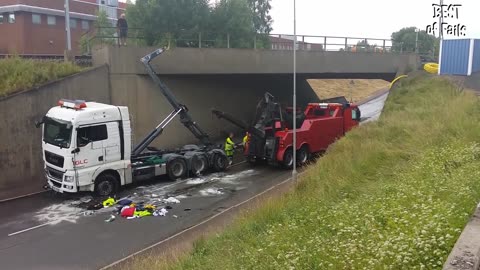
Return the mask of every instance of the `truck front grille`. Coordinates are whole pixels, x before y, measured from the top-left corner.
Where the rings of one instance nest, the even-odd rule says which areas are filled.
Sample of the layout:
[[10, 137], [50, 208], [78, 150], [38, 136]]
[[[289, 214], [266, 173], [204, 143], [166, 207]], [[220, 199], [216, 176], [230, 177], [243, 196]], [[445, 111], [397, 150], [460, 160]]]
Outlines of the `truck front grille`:
[[60, 156], [50, 152], [46, 151], [45, 152], [45, 158], [47, 162], [58, 167], [63, 168], [64, 164], [64, 157]]
[[60, 184], [63, 180], [63, 177], [64, 173], [60, 171], [59, 171], [47, 166], [47, 169], [46, 169], [48, 176], [49, 176], [55, 180], [60, 182]]

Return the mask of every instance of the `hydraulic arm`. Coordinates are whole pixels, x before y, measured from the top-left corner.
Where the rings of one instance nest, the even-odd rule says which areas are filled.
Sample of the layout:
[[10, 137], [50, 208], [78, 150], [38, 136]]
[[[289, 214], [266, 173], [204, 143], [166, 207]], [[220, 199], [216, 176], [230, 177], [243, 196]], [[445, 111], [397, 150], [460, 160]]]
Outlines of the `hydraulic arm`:
[[181, 123], [189, 129], [192, 134], [206, 146], [211, 146], [212, 144], [207, 133], [206, 133], [196, 124], [188, 113], [188, 108], [184, 105], [178, 102], [171, 91], [158, 77], [150, 64], [150, 61], [164, 52], [164, 49], [157, 49], [157, 50], [143, 57], [141, 60], [150, 76], [160, 89], [163, 94], [174, 109], [166, 118], [135, 147], [132, 153], [133, 155], [137, 155], [150, 145], [150, 143], [162, 133], [164, 128], [179, 114]]

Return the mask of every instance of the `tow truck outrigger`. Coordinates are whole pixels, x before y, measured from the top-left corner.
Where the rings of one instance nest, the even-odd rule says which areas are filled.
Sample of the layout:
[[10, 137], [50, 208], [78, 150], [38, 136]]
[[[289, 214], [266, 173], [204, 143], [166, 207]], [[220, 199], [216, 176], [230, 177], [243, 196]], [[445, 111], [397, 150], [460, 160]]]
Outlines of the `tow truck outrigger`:
[[[94, 102], [86, 102], [82, 100], [60, 100], [58, 106], [51, 108], [40, 122], [35, 123], [38, 128], [43, 123], [43, 135], [42, 150], [48, 187], [58, 192], [64, 192], [73, 193], [81, 191], [93, 191], [101, 196], [112, 195], [122, 186], [161, 175], [167, 174], [173, 180], [189, 176], [189, 172], [195, 174], [203, 173], [210, 169], [214, 171], [224, 171], [227, 166], [227, 157], [220, 145], [214, 145], [207, 134], [192, 119], [186, 106], [178, 102], [172, 92], [157, 76], [150, 64], [151, 60], [163, 53], [166, 49], [158, 49], [141, 59], [149, 75], [157, 85], [173, 108], [171, 113], [135, 147], [131, 148], [131, 131], [128, 107], [111, 105]], [[202, 145], [186, 145], [176, 150], [161, 150], [148, 146], [163, 132], [164, 128], [179, 114], [181, 123], [200, 141]]]

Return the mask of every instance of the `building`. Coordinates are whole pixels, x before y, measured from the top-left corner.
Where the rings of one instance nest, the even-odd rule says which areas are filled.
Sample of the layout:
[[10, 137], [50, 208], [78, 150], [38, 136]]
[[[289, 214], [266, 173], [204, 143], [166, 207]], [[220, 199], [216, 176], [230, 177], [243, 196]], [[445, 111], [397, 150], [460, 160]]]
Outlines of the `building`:
[[[63, 55], [66, 48], [66, 41], [64, 0], [0, 0], [0, 54], [34, 54]], [[82, 36], [93, 28], [93, 23], [96, 19], [96, 15], [99, 9], [105, 10], [109, 18], [112, 22], [116, 22], [117, 18], [125, 11], [126, 4], [115, 0], [68, 0], [70, 11], [71, 42], [73, 54], [80, 54], [80, 49], [79, 42]]]
[[[271, 49], [274, 50], [293, 50], [293, 43], [294, 37], [292, 36], [281, 36], [281, 35], [277, 37], [275, 36], [270, 36]], [[323, 49], [323, 44], [315, 43], [310, 43], [301, 41], [297, 41], [297, 50], [307, 50], [322, 51]]]

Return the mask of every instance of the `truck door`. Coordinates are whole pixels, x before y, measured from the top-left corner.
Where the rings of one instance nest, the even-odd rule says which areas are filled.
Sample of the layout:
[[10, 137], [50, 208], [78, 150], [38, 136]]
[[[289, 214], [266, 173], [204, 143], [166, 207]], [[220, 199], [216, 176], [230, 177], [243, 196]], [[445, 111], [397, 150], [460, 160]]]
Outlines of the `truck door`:
[[106, 124], [98, 124], [100, 125], [95, 125], [79, 127], [77, 130], [76, 142], [78, 151], [75, 155], [74, 159], [74, 163], [75, 169], [78, 169], [96, 166], [103, 164], [105, 162], [105, 158], [104, 141], [108, 139], [107, 126]]
[[121, 160], [121, 140], [120, 135], [119, 122], [109, 122], [108, 124], [107, 122], [107, 127], [108, 139], [104, 141], [105, 155], [105, 162], [112, 162]]

